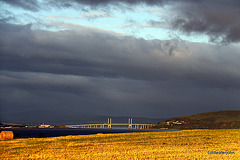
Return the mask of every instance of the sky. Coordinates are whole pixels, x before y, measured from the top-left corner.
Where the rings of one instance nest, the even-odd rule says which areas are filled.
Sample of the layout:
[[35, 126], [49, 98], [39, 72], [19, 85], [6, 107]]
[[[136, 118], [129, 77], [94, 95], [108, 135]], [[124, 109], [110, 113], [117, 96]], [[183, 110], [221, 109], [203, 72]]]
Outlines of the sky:
[[240, 0], [234, 0], [117, 0], [70, 0], [66, 1], [48, 0], [0, 0], [0, 93], [0, 121], [20, 122], [24, 119], [31, 121], [39, 119], [44, 120], [58, 117], [60, 122], [63, 116], [96, 115], [159, 118], [181, 116], [205, 112], [224, 110], [240, 110]]

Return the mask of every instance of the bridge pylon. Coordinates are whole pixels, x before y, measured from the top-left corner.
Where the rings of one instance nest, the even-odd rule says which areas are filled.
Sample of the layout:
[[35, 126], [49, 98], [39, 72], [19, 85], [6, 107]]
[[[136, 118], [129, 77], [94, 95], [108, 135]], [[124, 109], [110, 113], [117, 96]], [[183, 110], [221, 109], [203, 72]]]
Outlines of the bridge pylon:
[[132, 129], [132, 118], [129, 118], [128, 121], [128, 129]]
[[108, 129], [111, 129], [112, 127], [112, 119], [110, 118], [108, 118]]

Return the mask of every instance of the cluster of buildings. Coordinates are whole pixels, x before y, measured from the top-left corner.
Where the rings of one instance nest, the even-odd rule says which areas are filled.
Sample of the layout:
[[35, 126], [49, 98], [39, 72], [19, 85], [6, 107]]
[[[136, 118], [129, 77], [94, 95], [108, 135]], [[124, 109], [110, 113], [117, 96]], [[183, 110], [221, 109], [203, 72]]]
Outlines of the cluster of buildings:
[[48, 124], [43, 124], [38, 127], [40, 128], [53, 128], [55, 127]]
[[168, 124], [166, 125], [177, 124], [179, 125], [184, 124], [188, 122], [183, 121], [168, 121], [164, 123]]

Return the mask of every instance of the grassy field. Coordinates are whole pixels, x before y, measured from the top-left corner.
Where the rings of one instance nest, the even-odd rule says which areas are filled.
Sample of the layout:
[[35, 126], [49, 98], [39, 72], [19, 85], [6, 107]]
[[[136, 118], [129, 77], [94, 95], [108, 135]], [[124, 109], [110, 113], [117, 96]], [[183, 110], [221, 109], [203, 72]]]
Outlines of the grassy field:
[[[0, 141], [0, 159], [95, 159], [93, 160], [102, 159], [182, 159], [227, 159], [229, 160], [240, 159], [240, 129], [221, 129], [217, 130], [195, 130], [175, 131], [171, 132], [167, 131], [161, 132], [127, 133], [121, 134], [106, 134], [88, 135], [72, 136], [48, 138], [13, 139], [15, 140]], [[207, 154], [212, 151], [221, 152], [221, 151], [225, 152], [230, 151], [235, 154]]]

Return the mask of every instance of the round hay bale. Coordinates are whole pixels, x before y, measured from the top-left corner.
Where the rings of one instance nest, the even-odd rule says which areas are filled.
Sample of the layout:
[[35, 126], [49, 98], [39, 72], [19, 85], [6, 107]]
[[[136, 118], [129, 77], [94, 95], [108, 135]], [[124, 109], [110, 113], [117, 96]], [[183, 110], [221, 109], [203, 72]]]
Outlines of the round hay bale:
[[103, 133], [97, 133], [97, 135], [103, 135]]
[[0, 134], [0, 140], [9, 140], [14, 138], [14, 135], [12, 131], [2, 131]]

